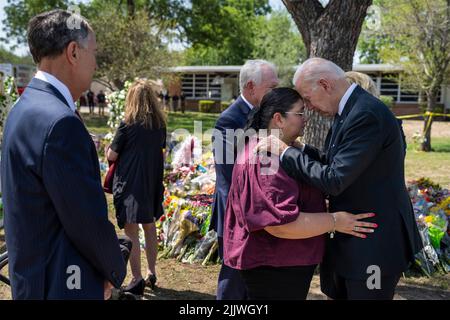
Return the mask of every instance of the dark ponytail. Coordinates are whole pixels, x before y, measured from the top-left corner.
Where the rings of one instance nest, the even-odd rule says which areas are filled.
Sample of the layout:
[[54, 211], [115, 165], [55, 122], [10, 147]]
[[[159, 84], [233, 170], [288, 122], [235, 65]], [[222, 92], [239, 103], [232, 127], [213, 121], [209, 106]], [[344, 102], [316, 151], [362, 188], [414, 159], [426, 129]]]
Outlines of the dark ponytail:
[[277, 88], [273, 89], [264, 95], [264, 96], [259, 107], [255, 107], [251, 112], [249, 116], [245, 130], [253, 129], [257, 131], [261, 129], [267, 129], [272, 118], [274, 114], [278, 112], [283, 114], [291, 110], [294, 104], [300, 100], [301, 98], [300, 94], [294, 89], [288, 88], [282, 87], [284, 88]]

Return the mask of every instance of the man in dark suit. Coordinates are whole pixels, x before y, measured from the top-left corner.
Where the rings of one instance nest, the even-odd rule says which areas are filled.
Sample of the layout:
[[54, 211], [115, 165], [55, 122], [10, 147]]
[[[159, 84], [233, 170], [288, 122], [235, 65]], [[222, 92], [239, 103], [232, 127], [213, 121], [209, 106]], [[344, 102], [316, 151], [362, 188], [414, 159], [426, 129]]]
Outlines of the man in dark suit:
[[113, 287], [119, 288], [126, 275], [126, 266], [114, 227], [108, 220], [106, 200], [101, 185], [98, 157], [92, 140], [76, 110], [74, 102], [89, 88], [96, 65], [95, 51], [96, 45], [94, 32], [83, 18], [62, 10], [55, 10], [37, 15], [30, 20], [28, 28], [28, 41], [31, 53], [38, 67], [38, 71], [8, 116], [4, 130], [1, 159], [1, 170], [6, 240], [9, 257], [9, 275], [11, 279], [12, 295], [14, 299], [109, 299]]
[[404, 170], [404, 161], [405, 149], [399, 124], [392, 112], [379, 100], [355, 84], [350, 85], [346, 80], [344, 71], [332, 62], [324, 59], [312, 58], [299, 67], [294, 77], [294, 84], [304, 100], [305, 106], [318, 111], [324, 115], [335, 116], [334, 123], [326, 139], [324, 153], [309, 145], [287, 146], [271, 137], [260, 142], [259, 149], [281, 155], [281, 164], [288, 174], [295, 178], [306, 182], [320, 189], [329, 196], [329, 212], [346, 211], [354, 213], [369, 212], [377, 213], [373, 219], [379, 226], [367, 239], [361, 232], [361, 228], [355, 228], [355, 237], [339, 233], [328, 239], [325, 256], [321, 268], [321, 287], [323, 292], [333, 299], [392, 299], [401, 273], [407, 269], [410, 262], [414, 261], [414, 256], [422, 247], [410, 199], [405, 185]]
[[[241, 94], [232, 105], [229, 106], [220, 116], [215, 125], [215, 134], [213, 134], [213, 146], [216, 175], [216, 184], [212, 209], [211, 229], [215, 230], [218, 235], [219, 249], [219, 253], [221, 260], [223, 257], [223, 224], [228, 194], [230, 187], [236, 152], [238, 129], [243, 129], [246, 125], [248, 116], [251, 110], [260, 103], [265, 93], [278, 85], [277, 73], [275, 67], [269, 62], [262, 60], [249, 60], [243, 66], [240, 71], [240, 79], [239, 79]], [[245, 286], [238, 271], [228, 267], [223, 263], [219, 275], [217, 293], [217, 300], [241, 300], [246, 298], [246, 293]]]

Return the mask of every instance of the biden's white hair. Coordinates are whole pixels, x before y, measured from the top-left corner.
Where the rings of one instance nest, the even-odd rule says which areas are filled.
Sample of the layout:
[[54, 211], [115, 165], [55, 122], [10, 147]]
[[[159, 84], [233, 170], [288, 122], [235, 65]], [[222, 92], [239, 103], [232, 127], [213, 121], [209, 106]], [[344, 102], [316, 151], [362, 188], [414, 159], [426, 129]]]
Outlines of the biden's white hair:
[[274, 64], [265, 60], [257, 59], [259, 60], [249, 60], [241, 67], [239, 81], [240, 89], [241, 93], [245, 87], [250, 81], [257, 85], [261, 84], [263, 80], [263, 68], [264, 66], [272, 70], [277, 75], [277, 70]]
[[321, 58], [309, 58], [302, 64], [298, 67], [294, 75], [293, 80], [294, 87], [302, 74], [304, 81], [318, 80], [321, 78], [334, 79], [332, 80], [342, 79], [346, 77], [344, 70], [337, 65], [331, 61]]

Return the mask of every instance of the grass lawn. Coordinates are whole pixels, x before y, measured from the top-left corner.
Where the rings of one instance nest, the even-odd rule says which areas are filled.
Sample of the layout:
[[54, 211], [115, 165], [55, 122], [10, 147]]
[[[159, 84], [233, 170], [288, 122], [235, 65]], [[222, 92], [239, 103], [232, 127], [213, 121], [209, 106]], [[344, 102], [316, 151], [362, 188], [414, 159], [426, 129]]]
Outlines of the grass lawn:
[[418, 151], [418, 145], [414, 143], [408, 144], [407, 154], [405, 162], [405, 174], [408, 180], [423, 177], [428, 177], [433, 181], [440, 184], [446, 188], [450, 188], [450, 137], [432, 137], [432, 149], [435, 151], [429, 152], [424, 152]]
[[87, 127], [89, 132], [96, 134], [105, 134], [109, 132], [109, 128], [107, 124], [108, 117], [96, 115], [91, 115], [83, 114], [82, 117], [86, 126]]
[[172, 112], [168, 114], [168, 131], [171, 132], [175, 130], [181, 128], [186, 129], [192, 133], [194, 132], [194, 121], [202, 121], [202, 130], [203, 132], [214, 127], [216, 121], [220, 114], [214, 113], [187, 112], [185, 114]]
[[[194, 121], [201, 121], [202, 127], [202, 133], [209, 129], [213, 128], [219, 114], [213, 113], [187, 112], [185, 114], [179, 113], [171, 112], [167, 114], [168, 122], [168, 132], [171, 132], [177, 129], [187, 129], [189, 132], [194, 133]], [[108, 117], [102, 117], [97, 115], [93, 115], [83, 114], [83, 118], [87, 127], [89, 131], [95, 134], [104, 134], [108, 133], [109, 129], [107, 125]]]

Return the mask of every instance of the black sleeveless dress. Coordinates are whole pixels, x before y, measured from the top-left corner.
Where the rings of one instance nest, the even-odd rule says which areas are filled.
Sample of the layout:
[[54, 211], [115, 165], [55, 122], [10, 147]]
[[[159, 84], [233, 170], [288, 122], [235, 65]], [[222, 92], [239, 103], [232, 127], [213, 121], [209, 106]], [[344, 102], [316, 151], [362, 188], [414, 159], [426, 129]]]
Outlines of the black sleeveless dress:
[[164, 190], [163, 181], [164, 162], [163, 153], [166, 143], [166, 128], [154, 129], [148, 129], [139, 124], [126, 125], [123, 121], [117, 130], [116, 134], [110, 148], [119, 154], [118, 161], [113, 180], [113, 194], [117, 220], [119, 228], [124, 228], [125, 223], [151, 223], [160, 218], [163, 213], [162, 203]]

